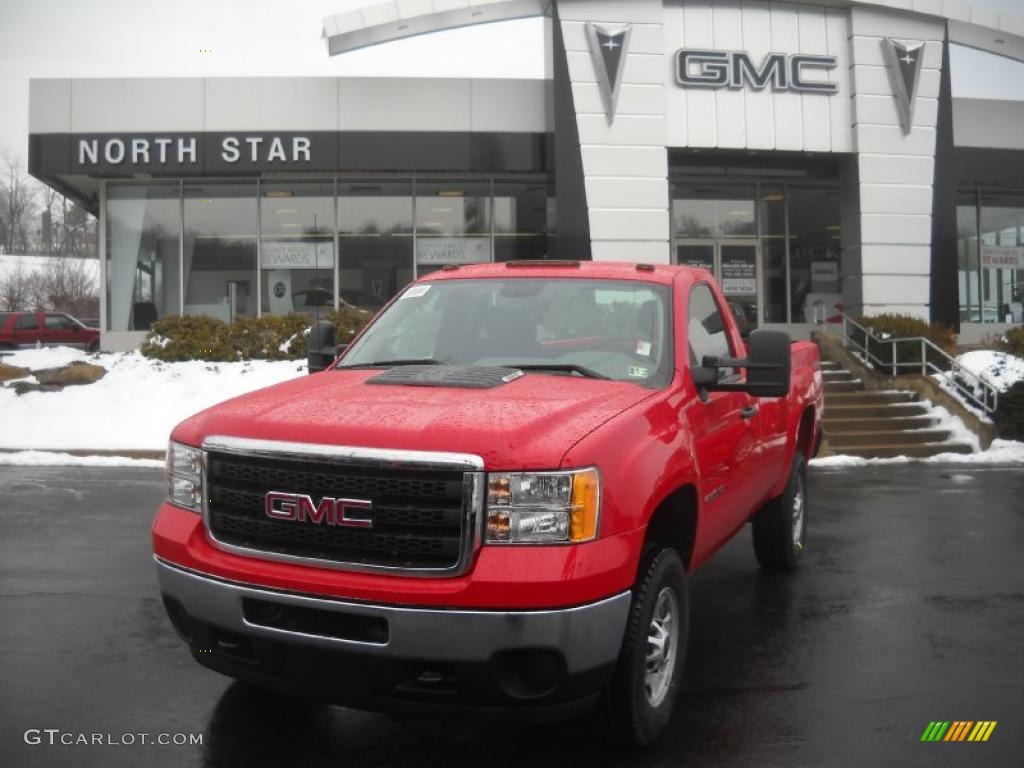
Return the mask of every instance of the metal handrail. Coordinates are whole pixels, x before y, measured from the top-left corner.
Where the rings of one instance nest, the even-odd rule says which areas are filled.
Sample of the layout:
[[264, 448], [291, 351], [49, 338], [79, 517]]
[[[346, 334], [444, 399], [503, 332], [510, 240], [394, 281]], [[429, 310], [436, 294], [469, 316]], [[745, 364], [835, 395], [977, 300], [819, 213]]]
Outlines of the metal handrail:
[[[952, 386], [968, 401], [974, 404], [988, 415], [992, 415], [997, 408], [999, 391], [996, 387], [978, 375], [962, 366], [954, 357], [925, 337], [881, 338], [842, 312], [843, 346], [855, 348], [867, 365], [883, 372], [887, 370], [895, 377], [908, 368], [923, 375], [942, 374], [946, 383]], [[902, 343], [904, 350], [908, 344], [917, 344], [920, 354], [920, 360], [899, 360], [898, 351]], [[872, 344], [877, 348], [889, 345], [889, 359], [885, 360], [872, 352]], [[860, 343], [850, 332], [851, 327], [864, 334], [864, 344]], [[938, 363], [932, 362], [936, 358], [948, 366], [944, 368]], [[965, 380], [975, 385], [972, 389]]]

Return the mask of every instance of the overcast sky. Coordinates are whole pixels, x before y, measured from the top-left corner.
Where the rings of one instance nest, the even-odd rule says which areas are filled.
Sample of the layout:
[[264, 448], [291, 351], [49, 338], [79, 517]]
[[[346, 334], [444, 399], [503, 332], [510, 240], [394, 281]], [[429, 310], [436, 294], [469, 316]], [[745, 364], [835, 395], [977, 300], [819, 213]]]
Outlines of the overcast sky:
[[[543, 25], [539, 19], [530, 19], [468, 28], [403, 40], [330, 58], [320, 37], [324, 16], [371, 4], [373, 0], [43, 0], [0, 0], [0, 146], [8, 146], [24, 157], [27, 151], [29, 77], [88, 77], [325, 75], [543, 77]], [[1024, 63], [994, 68], [980, 55], [961, 50], [953, 61], [954, 89], [957, 94], [1024, 99]], [[972, 0], [977, 4], [1024, 14], [1024, 0]]]

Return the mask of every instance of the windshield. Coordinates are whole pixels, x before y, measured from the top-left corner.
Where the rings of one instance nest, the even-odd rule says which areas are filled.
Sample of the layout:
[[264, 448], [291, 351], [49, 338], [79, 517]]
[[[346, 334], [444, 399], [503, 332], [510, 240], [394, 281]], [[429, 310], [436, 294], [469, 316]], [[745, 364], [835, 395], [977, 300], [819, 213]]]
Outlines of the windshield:
[[338, 367], [383, 367], [420, 362], [434, 364], [522, 367], [533, 372], [606, 378], [661, 387], [671, 378], [672, 360], [668, 286], [632, 281], [516, 278], [512, 279], [461, 279], [422, 283], [410, 286], [344, 355]]

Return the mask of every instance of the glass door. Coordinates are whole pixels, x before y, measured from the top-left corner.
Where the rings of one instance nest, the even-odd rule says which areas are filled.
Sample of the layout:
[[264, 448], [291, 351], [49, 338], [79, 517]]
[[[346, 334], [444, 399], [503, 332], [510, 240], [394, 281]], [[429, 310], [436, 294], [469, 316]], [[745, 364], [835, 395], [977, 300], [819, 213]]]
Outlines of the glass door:
[[674, 257], [677, 264], [705, 269], [713, 274], [725, 294], [731, 312], [742, 332], [746, 333], [759, 326], [759, 312], [758, 245], [750, 240], [688, 239], [677, 239], [674, 243]]
[[758, 253], [757, 245], [748, 241], [718, 241], [718, 269], [716, 275], [728, 302], [731, 311], [742, 333], [746, 333], [757, 327], [759, 322], [758, 301], [757, 257]]

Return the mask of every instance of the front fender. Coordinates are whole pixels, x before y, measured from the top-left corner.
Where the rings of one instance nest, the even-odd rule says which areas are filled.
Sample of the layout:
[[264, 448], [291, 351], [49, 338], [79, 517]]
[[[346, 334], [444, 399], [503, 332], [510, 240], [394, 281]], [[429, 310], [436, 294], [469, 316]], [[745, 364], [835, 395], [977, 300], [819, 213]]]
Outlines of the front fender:
[[[566, 468], [597, 465], [602, 475], [601, 537], [618, 535], [645, 527], [662, 501], [681, 486], [688, 483], [698, 484], [698, 475], [694, 461], [693, 440], [681, 413], [686, 398], [682, 391], [673, 389], [642, 402], [615, 417], [577, 442], [563, 457], [562, 466]], [[638, 566], [642, 547], [633, 552], [634, 566]]]

